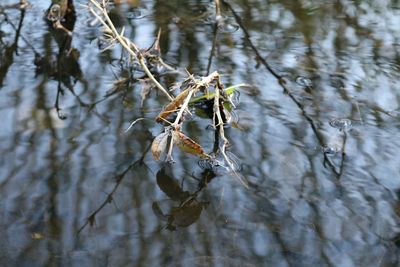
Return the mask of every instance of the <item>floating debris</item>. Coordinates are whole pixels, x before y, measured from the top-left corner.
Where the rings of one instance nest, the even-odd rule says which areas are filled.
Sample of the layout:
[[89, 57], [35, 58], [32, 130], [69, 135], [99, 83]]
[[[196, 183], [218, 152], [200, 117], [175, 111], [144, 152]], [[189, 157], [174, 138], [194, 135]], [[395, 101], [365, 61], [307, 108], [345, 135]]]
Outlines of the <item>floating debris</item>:
[[232, 23], [221, 23], [218, 25], [218, 29], [223, 33], [233, 33], [239, 30], [239, 25]]
[[327, 155], [333, 155], [339, 152], [339, 149], [335, 147], [334, 147], [327, 146], [323, 147], [323, 153]]
[[352, 125], [352, 121], [350, 119], [340, 118], [332, 118], [329, 123], [331, 127], [339, 129], [341, 131], [345, 131], [350, 129]]
[[232, 153], [228, 151], [226, 153], [229, 159], [231, 164], [231, 169], [224, 160], [222, 156], [223, 155], [216, 155], [218, 156], [203, 159], [198, 162], [199, 166], [203, 169], [207, 170], [211, 170], [217, 174], [218, 175], [222, 175], [233, 172], [238, 172], [241, 170], [241, 166], [240, 161], [237, 157], [237, 156]]
[[400, 116], [400, 112], [398, 111], [388, 111], [388, 113], [387, 114], [392, 117], [399, 117]]
[[298, 76], [295, 81], [296, 81], [297, 84], [303, 87], [308, 88], [312, 88], [313, 86], [313, 82], [311, 81], [312, 80], [303, 76]]
[[147, 10], [138, 9], [134, 9], [130, 11], [128, 11], [126, 16], [128, 20], [129, 19], [132, 20], [141, 19], [147, 16], [148, 14], [149, 13], [145, 11]]

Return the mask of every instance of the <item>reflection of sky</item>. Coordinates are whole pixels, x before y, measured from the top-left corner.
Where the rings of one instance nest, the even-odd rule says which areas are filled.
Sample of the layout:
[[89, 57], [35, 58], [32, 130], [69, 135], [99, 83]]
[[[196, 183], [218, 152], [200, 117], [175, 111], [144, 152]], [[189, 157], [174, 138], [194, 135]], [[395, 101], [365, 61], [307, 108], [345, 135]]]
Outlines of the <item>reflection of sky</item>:
[[[388, 1], [365, 1], [358, 5], [349, 1], [322, 3], [315, 1], [268, 3], [262, 0], [235, 6], [252, 35], [251, 39], [264, 57], [287, 78], [294, 95], [304, 106], [304, 110], [314, 121], [326, 144], [338, 149], [339, 153], [330, 158], [339, 169], [344, 134], [329, 126], [329, 119], [343, 117], [353, 120], [353, 127], [347, 134], [344, 170], [339, 184], [330, 169], [323, 166], [322, 148], [304, 115], [262, 65], [256, 67], [255, 57], [240, 31], [218, 35], [212, 70], [218, 69], [228, 84], [246, 82], [255, 87], [241, 91], [241, 102], [238, 108], [239, 123], [246, 131], [232, 127], [226, 130], [232, 145], [231, 149], [242, 161], [244, 175], [258, 187], [245, 190], [234, 177], [227, 175], [214, 179], [200, 196], [200, 200], [210, 202], [196, 223], [187, 228], [172, 232], [158, 230], [164, 225], [152, 212], [153, 200], [168, 204], [167, 196], [156, 186], [155, 176], [160, 166], [148, 155], [144, 160], [149, 168], [141, 166], [129, 171], [113, 196], [113, 201], [98, 213], [95, 227], [87, 227], [77, 240], [74, 235], [90, 213], [98, 207], [115, 185], [116, 175], [140, 157], [151, 139], [146, 132], [157, 135], [162, 129], [151, 121], [165, 101], [153, 91], [145, 102], [145, 111], [139, 110], [140, 88], [135, 85], [124, 97], [117, 95], [99, 104], [90, 113], [67, 88], [59, 103], [68, 117], [64, 122], [57, 119], [53, 108], [56, 97], [57, 80], [34, 73], [34, 54], [23, 40], [19, 41], [19, 55], [15, 55], [0, 93], [0, 118], [4, 121], [0, 131], [1, 168], [0, 177], [0, 236], [7, 236], [0, 244], [6, 250], [4, 258], [23, 263], [33, 259], [40, 265], [57, 257], [72, 265], [95, 265], [106, 261], [113, 266], [123, 266], [133, 262], [145, 266], [169, 266], [181, 261], [183, 266], [213, 261], [209, 266], [254, 265], [287, 266], [296, 263], [300, 266], [375, 266], [378, 259], [389, 264], [394, 262], [395, 247], [386, 245], [399, 230], [396, 206], [396, 191], [400, 186], [398, 117], [391, 117], [386, 113], [399, 111], [398, 69], [399, 9], [393, 9]], [[212, 43], [212, 27], [208, 20], [196, 20], [192, 17], [167, 20], [171, 10], [162, 8], [166, 2], [142, 1], [141, 7], [151, 15], [127, 22], [127, 32], [142, 48], [151, 45], [158, 26], [167, 27], [170, 31], [163, 44], [163, 51], [171, 62], [204, 73]], [[115, 73], [119, 75], [117, 60], [120, 56], [120, 49], [100, 55], [95, 38], [99, 31], [88, 26], [89, 16], [76, 0], [78, 18], [72, 44], [80, 53], [79, 62], [85, 82], [77, 82], [74, 90], [83, 102], [90, 103], [101, 98], [111, 88]], [[56, 59], [58, 47], [42, 18], [49, 1], [35, 1], [27, 13], [22, 33], [41, 54]], [[195, 157], [184, 155], [175, 150], [175, 178], [185, 178], [184, 190], [196, 190], [197, 183], [190, 175], [201, 176]], [[205, 130], [210, 121], [196, 119], [184, 130], [208, 150], [212, 147], [213, 132]], [[129, 133], [123, 133], [129, 122], [140, 117], [150, 118], [135, 125]], [[314, 84], [309, 92], [295, 80], [300, 76]], [[172, 16], [182, 16], [196, 6], [194, 0], [190, 6], [175, 12]], [[11, 33], [4, 41], [13, 42], [13, 29], [2, 24], [0, 30]], [[14, 23], [18, 21], [19, 11], [7, 11]], [[32, 232], [44, 233], [45, 239], [32, 240]], [[192, 33], [197, 44], [194, 50], [187, 38]], [[129, 8], [125, 4], [121, 9], [122, 15]], [[229, 23], [236, 23], [227, 11]], [[210, 11], [209, 1], [201, 1]], [[157, 19], [166, 24], [156, 25]], [[160, 18], [153, 14], [157, 8]]]

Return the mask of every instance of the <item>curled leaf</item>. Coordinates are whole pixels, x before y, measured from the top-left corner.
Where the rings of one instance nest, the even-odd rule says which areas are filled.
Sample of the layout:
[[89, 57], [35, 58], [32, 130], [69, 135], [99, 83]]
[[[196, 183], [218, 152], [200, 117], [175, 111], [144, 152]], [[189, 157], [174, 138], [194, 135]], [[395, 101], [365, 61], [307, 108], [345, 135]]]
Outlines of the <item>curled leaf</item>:
[[155, 160], [160, 160], [161, 153], [165, 151], [167, 146], [169, 134], [169, 131], [164, 131], [164, 132], [158, 135], [153, 141], [151, 148], [152, 153]]
[[169, 115], [178, 110], [180, 106], [181, 106], [188, 95], [190, 91], [190, 89], [185, 89], [187, 90], [182, 91], [173, 101], [166, 106], [162, 112], [157, 116], [156, 121], [157, 122], [161, 122], [166, 119]]
[[210, 156], [204, 152], [203, 148], [197, 143], [191, 139], [181, 132], [179, 131], [173, 131], [172, 134], [173, 142], [183, 151], [200, 157], [201, 158], [209, 158]]

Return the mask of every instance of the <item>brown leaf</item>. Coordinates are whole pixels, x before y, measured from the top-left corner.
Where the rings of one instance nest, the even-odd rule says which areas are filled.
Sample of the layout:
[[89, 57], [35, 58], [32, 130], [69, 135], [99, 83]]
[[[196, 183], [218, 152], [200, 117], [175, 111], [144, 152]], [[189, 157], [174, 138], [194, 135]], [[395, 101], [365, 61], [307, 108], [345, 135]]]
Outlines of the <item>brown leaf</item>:
[[156, 121], [157, 122], [161, 122], [166, 119], [169, 115], [178, 110], [178, 109], [183, 103], [190, 91], [190, 89], [185, 89], [187, 90], [182, 91], [172, 102], [167, 105], [161, 113], [157, 116]]
[[203, 148], [197, 143], [191, 139], [181, 132], [177, 131], [173, 131], [172, 133], [172, 137], [175, 144], [183, 151], [200, 157], [201, 158], [209, 158], [210, 156], [204, 152]]
[[151, 149], [153, 156], [157, 161], [160, 160], [161, 153], [164, 152], [167, 146], [168, 136], [169, 138], [169, 133], [168, 131], [164, 131], [164, 132], [160, 134], [154, 139], [152, 144]]

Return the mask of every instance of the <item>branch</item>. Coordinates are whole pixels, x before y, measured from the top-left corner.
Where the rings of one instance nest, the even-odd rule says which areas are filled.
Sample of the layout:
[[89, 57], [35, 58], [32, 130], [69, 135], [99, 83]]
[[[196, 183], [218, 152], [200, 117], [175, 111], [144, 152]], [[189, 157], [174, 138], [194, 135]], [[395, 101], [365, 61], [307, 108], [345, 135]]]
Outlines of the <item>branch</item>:
[[213, 81], [219, 81], [219, 77], [220, 77], [219, 73], [215, 70], [214, 72], [207, 76], [202, 78], [200, 81], [196, 81], [196, 85], [192, 88], [187, 89], [191, 90], [186, 97], [184, 102], [183, 103], [173, 124], [171, 125], [176, 129], [179, 125], [179, 123], [185, 110], [186, 110], [189, 104], [192, 97], [200, 88], [205, 87], [207, 88]]
[[92, 7], [88, 6], [87, 7], [92, 14], [96, 17], [107, 30], [111, 33], [114, 38], [133, 58], [137, 59], [143, 70], [150, 79], [163, 94], [171, 101], [174, 99], [160, 83], [156, 79], [150, 71], [147, 66], [145, 61], [145, 57], [136, 45], [136, 44], [131, 41], [123, 35], [123, 29], [121, 33], [117, 31], [111, 20], [109, 16], [106, 8], [106, 4], [105, 0], [102, 0], [102, 6], [95, 0], [89, 0], [98, 10], [103, 15], [104, 19], [98, 15]]

